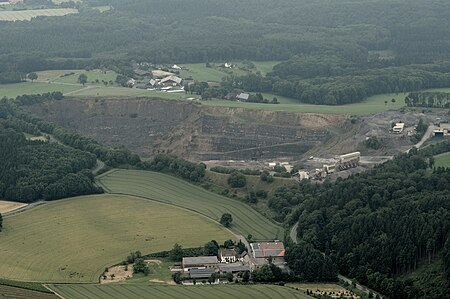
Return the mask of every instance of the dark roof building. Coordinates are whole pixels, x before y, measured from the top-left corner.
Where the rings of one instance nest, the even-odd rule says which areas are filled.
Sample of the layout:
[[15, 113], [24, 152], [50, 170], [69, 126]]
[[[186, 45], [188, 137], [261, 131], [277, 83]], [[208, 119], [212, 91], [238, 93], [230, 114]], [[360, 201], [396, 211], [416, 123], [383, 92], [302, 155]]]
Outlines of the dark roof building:
[[218, 260], [216, 256], [201, 256], [199, 257], [189, 257], [183, 258], [182, 263], [184, 271], [190, 271], [194, 269], [216, 268], [217, 268]]
[[213, 275], [212, 274], [216, 273], [216, 270], [214, 269], [209, 268], [205, 269], [191, 269], [189, 272], [189, 277], [192, 279], [198, 279], [209, 278]]

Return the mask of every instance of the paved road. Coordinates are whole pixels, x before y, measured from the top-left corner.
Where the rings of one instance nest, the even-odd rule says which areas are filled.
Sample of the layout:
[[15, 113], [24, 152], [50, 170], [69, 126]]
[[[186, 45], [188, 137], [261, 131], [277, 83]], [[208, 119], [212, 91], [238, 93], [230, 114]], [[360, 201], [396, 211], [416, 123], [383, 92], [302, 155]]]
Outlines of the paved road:
[[430, 138], [432, 134], [435, 129], [435, 126], [432, 124], [430, 124], [426, 132], [422, 138], [421, 141], [416, 144], [415, 147], [419, 149], [420, 148], [421, 148], [424, 143]]
[[299, 222], [297, 222], [291, 229], [290, 233], [290, 237], [294, 243], [297, 243], [298, 242], [297, 237], [297, 228], [299, 224]]
[[92, 170], [92, 173], [94, 176], [98, 174], [99, 171], [100, 173], [100, 169], [101, 170], [105, 167], [105, 163], [102, 161], [98, 159], [97, 158], [97, 163], [96, 167]]

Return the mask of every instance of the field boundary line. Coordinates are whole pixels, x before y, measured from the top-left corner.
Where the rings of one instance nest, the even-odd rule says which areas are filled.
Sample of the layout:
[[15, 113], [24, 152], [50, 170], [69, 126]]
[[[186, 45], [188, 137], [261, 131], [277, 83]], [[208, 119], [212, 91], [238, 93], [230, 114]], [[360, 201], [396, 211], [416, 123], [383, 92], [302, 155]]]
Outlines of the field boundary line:
[[103, 177], [118, 171], [120, 170], [116, 168], [109, 170], [106, 172], [99, 175], [94, 178], [98, 179], [101, 179]]
[[46, 284], [42, 284], [43, 287], [50, 291], [58, 297], [62, 299], [66, 299], [65, 297], [61, 295], [57, 292], [52, 289]]

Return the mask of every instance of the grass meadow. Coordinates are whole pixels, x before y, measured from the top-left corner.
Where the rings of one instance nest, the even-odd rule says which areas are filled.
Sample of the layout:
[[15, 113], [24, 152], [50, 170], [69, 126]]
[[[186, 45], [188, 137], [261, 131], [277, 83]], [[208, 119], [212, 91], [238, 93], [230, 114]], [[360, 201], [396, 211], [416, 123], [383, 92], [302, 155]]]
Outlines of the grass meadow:
[[48, 92], [59, 91], [64, 93], [71, 92], [78, 90], [82, 88], [82, 86], [54, 84], [35, 82], [34, 83], [28, 82], [21, 82], [23, 83], [5, 84], [0, 84], [0, 98], [6, 97], [10, 98], [14, 98], [20, 95], [29, 94], [40, 94]]
[[207, 68], [205, 63], [199, 64], [183, 64], [182, 66], [189, 70], [181, 70], [179, 75], [183, 78], [191, 77], [195, 80], [202, 81], [210, 81], [221, 82], [224, 77], [228, 76], [228, 74], [218, 69], [214, 68]]
[[[270, 100], [275, 96], [279, 100], [280, 104], [265, 104], [218, 100], [202, 101], [201, 104], [209, 106], [220, 106], [233, 107], [274, 111], [296, 112], [311, 113], [333, 114], [356, 115], [360, 115], [371, 114], [391, 110], [396, 110], [405, 106], [404, 102], [405, 94], [385, 94], [373, 96], [368, 98], [362, 102], [353, 104], [335, 106], [304, 104], [299, 102], [294, 99], [288, 98], [266, 93], [264, 97]], [[394, 97], [395, 103], [390, 102]], [[387, 105], [384, 101], [388, 101]]]
[[138, 250], [145, 254], [171, 249], [174, 243], [178, 243], [185, 247], [195, 247], [200, 246], [213, 239], [219, 242], [233, 238], [232, 233], [206, 217], [183, 209], [139, 198], [119, 195], [97, 195], [80, 197], [47, 203], [13, 215], [4, 217], [3, 230], [0, 236], [0, 277], [13, 280], [51, 282], [97, 282], [105, 267], [123, 261], [130, 252]]
[[30, 20], [35, 17], [40, 16], [64, 16], [70, 14], [78, 13], [78, 9], [63, 8], [59, 9], [38, 9], [32, 10], [10, 11], [0, 11], [0, 21], [19, 21]]
[[312, 297], [305, 295], [302, 291], [297, 291], [291, 288], [272, 285], [234, 285], [226, 286], [222, 285], [214, 286], [163, 286], [129, 285], [52, 285], [49, 287], [67, 299], [85, 299], [83, 298], [96, 299], [118, 298], [125, 299], [136, 299], [153, 298], [157, 299], [176, 298], [185, 298], [189, 299], [204, 298], [216, 298], [220, 299], [239, 298], [245, 299], [249, 298], [272, 299], [295, 298], [300, 299], [311, 299]]
[[233, 218], [231, 229], [245, 236], [251, 234], [255, 240], [266, 240], [281, 239], [283, 236], [283, 228], [268, 219], [246, 204], [239, 201], [218, 195], [188, 183], [180, 179], [167, 175], [155, 172], [132, 170], [113, 170], [113, 171], [100, 176], [97, 181], [108, 193], [127, 194], [137, 196], [177, 206], [197, 212], [218, 222], [223, 213], [230, 213]]
[[447, 168], [450, 167], [450, 153], [442, 155], [435, 157], [435, 167], [443, 167]]

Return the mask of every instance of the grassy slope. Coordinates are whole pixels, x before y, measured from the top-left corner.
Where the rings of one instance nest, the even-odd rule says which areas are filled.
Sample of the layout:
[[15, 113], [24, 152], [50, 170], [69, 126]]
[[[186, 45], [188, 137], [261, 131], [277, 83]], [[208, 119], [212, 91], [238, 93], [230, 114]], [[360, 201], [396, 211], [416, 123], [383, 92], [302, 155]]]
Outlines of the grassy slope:
[[[295, 180], [291, 179], [279, 178], [275, 178], [273, 183], [262, 182], [259, 176], [246, 175], [247, 183], [244, 188], [235, 189], [231, 189], [230, 195], [236, 189], [236, 195], [243, 198], [251, 191], [264, 190], [269, 193], [269, 197], [278, 187], [288, 187], [297, 186], [298, 184]], [[227, 181], [229, 176], [230, 175], [218, 173], [210, 171], [207, 171], [206, 176], [211, 182], [215, 186], [210, 189], [214, 188], [220, 192], [226, 189], [230, 188]], [[268, 200], [260, 198], [257, 204], [252, 206], [258, 211], [267, 217], [273, 217], [274, 215], [273, 211], [268, 208]], [[220, 188], [216, 188], [217, 185]]]
[[262, 75], [265, 75], [273, 70], [273, 67], [278, 64], [282, 62], [280, 61], [252, 61], [256, 67], [257, 70], [261, 72]]
[[88, 298], [92, 299], [121, 298], [125, 299], [132, 298], [163, 298], [222, 298], [226, 299], [233, 298], [261, 298], [274, 299], [289, 298], [308, 299], [312, 298], [299, 291], [286, 287], [267, 285], [239, 286], [241, 285], [225, 286], [164, 286], [126, 285], [53, 285], [50, 287], [68, 299], [79, 299]]
[[131, 197], [108, 195], [88, 196], [48, 203], [15, 215], [6, 216], [4, 220], [4, 229], [0, 236], [0, 276], [9, 279], [29, 281], [64, 282], [93, 282], [97, 281], [105, 266], [120, 262], [132, 251], [139, 250], [144, 253], [148, 253], [171, 249], [174, 243], [178, 242], [186, 247], [199, 246], [214, 238], [219, 242], [232, 238], [232, 234], [221, 226], [205, 217], [185, 210], [158, 203]]
[[400, 278], [405, 279], [411, 279], [416, 287], [422, 291], [425, 296], [424, 298], [443, 298], [441, 292], [442, 290], [446, 290], [446, 280], [444, 274], [444, 267], [441, 255], [439, 254], [435, 256], [430, 265], [425, 259], [418, 263], [418, 266], [416, 271]]
[[435, 157], [435, 167], [450, 167], [450, 153], [447, 154], [438, 156], [439, 157]]
[[254, 239], [269, 240], [282, 238], [282, 233], [283, 229], [244, 203], [209, 192], [199, 187], [189, 184], [181, 179], [155, 172], [130, 170], [116, 170], [98, 178], [99, 182], [108, 192], [134, 195], [178, 206], [200, 213], [218, 221], [223, 213], [229, 212], [233, 217], [232, 229], [244, 235], [252, 234]]

